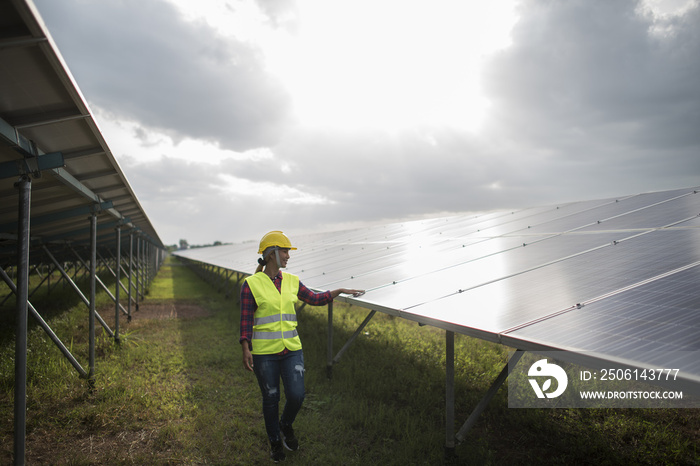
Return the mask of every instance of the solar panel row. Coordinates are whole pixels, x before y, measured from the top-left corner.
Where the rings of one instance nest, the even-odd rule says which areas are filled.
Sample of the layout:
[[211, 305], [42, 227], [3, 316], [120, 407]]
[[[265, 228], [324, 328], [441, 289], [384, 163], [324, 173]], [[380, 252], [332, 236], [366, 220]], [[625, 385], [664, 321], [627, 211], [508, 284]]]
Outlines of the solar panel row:
[[[529, 350], [563, 349], [579, 362], [587, 358], [621, 362], [641, 367], [646, 364], [678, 361], [647, 361], [652, 350], [671, 358], [671, 352], [700, 351], [700, 289], [697, 285], [700, 272], [700, 193], [691, 188], [520, 210], [422, 220], [291, 238], [298, 250], [294, 252], [287, 268], [312, 289], [329, 289], [340, 285], [368, 290], [362, 298], [346, 298], [354, 304], [453, 331]], [[180, 256], [249, 274], [255, 267], [256, 243], [249, 243], [177, 252]], [[681, 376], [694, 384], [700, 384], [700, 366], [689, 357]]]
[[[18, 226], [17, 212], [20, 195], [15, 185], [20, 175], [31, 175], [31, 219], [32, 239], [46, 244], [67, 242], [90, 244], [90, 226], [86, 217], [94, 212], [98, 219], [98, 240], [100, 246], [113, 247], [115, 226], [135, 231], [151, 244], [162, 248], [162, 242], [100, 131], [78, 87], [32, 2], [3, 0], [0, 4], [0, 142], [0, 260], [4, 267], [15, 261]], [[32, 166], [31, 173], [17, 167]], [[47, 159], [53, 162], [44, 167], [42, 161]], [[32, 254], [31, 261], [38, 263], [37, 256]]]

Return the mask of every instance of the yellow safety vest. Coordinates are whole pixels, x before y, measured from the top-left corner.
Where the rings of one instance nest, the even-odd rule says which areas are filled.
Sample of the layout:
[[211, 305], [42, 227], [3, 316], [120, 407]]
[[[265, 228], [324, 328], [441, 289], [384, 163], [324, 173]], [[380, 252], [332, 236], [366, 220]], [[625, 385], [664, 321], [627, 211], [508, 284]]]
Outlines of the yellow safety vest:
[[297, 318], [295, 310], [295, 304], [298, 300], [299, 278], [294, 275], [282, 272], [281, 293], [276, 287], [272, 280], [262, 271], [245, 278], [257, 303], [257, 309], [254, 314], [254, 319], [252, 341], [252, 355], [276, 354], [282, 352], [286, 348], [292, 351], [300, 350], [302, 346], [296, 329], [297, 325]]

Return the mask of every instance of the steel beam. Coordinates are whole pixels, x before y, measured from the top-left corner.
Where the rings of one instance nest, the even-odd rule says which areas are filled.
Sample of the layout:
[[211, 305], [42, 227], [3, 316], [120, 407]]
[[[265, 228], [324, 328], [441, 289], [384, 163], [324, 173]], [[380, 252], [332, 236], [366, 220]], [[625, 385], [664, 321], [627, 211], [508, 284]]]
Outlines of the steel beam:
[[72, 151], [67, 151], [63, 152], [64, 159], [68, 160], [72, 160], [80, 158], [100, 156], [105, 154], [104, 148], [100, 146], [96, 146], [92, 148]]
[[[129, 234], [129, 250], [128, 273], [128, 320], [131, 321], [132, 311], [132, 290], [133, 260], [133, 246], [134, 234], [132, 230]], [[138, 304], [135, 305], [138, 306]]]
[[88, 382], [92, 388], [95, 382], [94, 373], [95, 375], [95, 321], [96, 307], [95, 303], [96, 295], [96, 247], [97, 217], [94, 213], [90, 217], [90, 235], [91, 239], [90, 260], [90, 291], [89, 314], [89, 367]]
[[72, 108], [50, 112], [40, 112], [39, 114], [23, 117], [21, 123], [16, 125], [16, 129], [23, 129], [55, 124], [79, 120], [83, 120], [91, 118], [91, 114], [86, 114], [76, 113], [74, 109]]
[[[78, 207], [36, 217], [32, 218], [32, 225], [34, 226], [46, 224], [72, 217], [84, 216], [94, 212], [96, 208], [100, 210], [103, 210], [114, 207], [111, 201], [106, 201], [98, 205], [97, 207], [91, 204]], [[12, 222], [6, 224], [0, 225], [0, 232], [10, 232], [16, 230], [16, 223]]]
[[48, 41], [47, 37], [40, 37], [38, 38], [13, 38], [0, 40], [0, 50], [9, 48], [24, 47], [34, 46]]
[[[104, 201], [97, 194], [88, 188], [63, 168], [56, 168], [51, 170], [52, 175], [58, 180], [85, 198], [96, 204], [102, 203]], [[113, 208], [110, 208], [105, 211], [117, 219], [124, 220], [124, 216], [119, 212]]]
[[[36, 156], [37, 154], [36, 148], [30, 140], [19, 134], [15, 128], [4, 120], [0, 118], [0, 142], [3, 142], [22, 155], [27, 156]], [[7, 164], [12, 164], [15, 162], [10, 162]]]
[[19, 191], [18, 214], [17, 274], [16, 307], [15, 371], [14, 400], [14, 465], [25, 465], [26, 433], [26, 390], [27, 370], [28, 284], [29, 258], [30, 228], [31, 182], [29, 176], [23, 176], [17, 184]]
[[[12, 178], [24, 175], [40, 176], [42, 170], [53, 169], [64, 166], [64, 160], [61, 152], [29, 156], [27, 156], [32, 154], [25, 148], [26, 144], [19, 140], [17, 144], [12, 147], [19, 151], [25, 156], [16, 160], [7, 162], [0, 163], [0, 179], [5, 178]], [[1, 136], [6, 136], [3, 132]]]
[[445, 434], [446, 438], [445, 449], [445, 458], [448, 459], [455, 457], [455, 438], [454, 434], [455, 426], [455, 401], [454, 378], [454, 332], [450, 331], [446, 331], [446, 417], [445, 415], [446, 423]]
[[115, 300], [115, 341], [118, 345], [120, 343], [119, 330], [120, 308], [121, 306], [120, 302], [121, 280], [120, 281], [121, 273], [121, 230], [118, 226], [116, 229], [116, 267]]
[[332, 379], [333, 353], [333, 300], [328, 305], [328, 330], [327, 353], [327, 375], [328, 379]]
[[136, 311], [140, 310], [139, 309], [139, 302], [142, 297], [142, 287], [140, 288], [142, 276], [141, 261], [141, 239], [138, 235], [136, 238], [136, 271], [135, 275], [136, 293]]

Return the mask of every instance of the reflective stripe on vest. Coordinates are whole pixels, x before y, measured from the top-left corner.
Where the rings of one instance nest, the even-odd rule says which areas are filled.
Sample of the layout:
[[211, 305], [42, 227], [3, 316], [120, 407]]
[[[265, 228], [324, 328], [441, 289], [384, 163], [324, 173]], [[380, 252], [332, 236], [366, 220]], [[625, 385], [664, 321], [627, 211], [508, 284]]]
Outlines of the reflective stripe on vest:
[[289, 331], [283, 332], [253, 332], [253, 340], [260, 339], [267, 339], [265, 340], [274, 339], [282, 339], [280, 338], [290, 339], [298, 336], [297, 329]]
[[278, 314], [276, 315], [272, 315], [270, 316], [257, 318], [256, 316], [254, 319], [254, 325], [256, 326], [270, 323], [275, 322], [279, 322], [280, 320], [289, 321], [297, 321], [296, 314]]
[[272, 280], [262, 271], [246, 279], [257, 305], [254, 316], [252, 342], [252, 354], [276, 354], [282, 352], [285, 348], [293, 351], [301, 349], [301, 342], [296, 330], [297, 320], [294, 304], [298, 301], [299, 280], [296, 276], [282, 272], [281, 291], [278, 291]]

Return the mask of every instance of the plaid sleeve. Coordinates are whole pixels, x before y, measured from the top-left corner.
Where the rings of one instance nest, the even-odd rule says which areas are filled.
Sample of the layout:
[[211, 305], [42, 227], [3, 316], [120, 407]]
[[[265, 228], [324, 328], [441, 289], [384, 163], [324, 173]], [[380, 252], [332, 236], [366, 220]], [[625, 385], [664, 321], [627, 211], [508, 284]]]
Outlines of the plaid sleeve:
[[329, 291], [318, 293], [313, 292], [300, 282], [299, 285], [298, 298], [302, 301], [310, 305], [319, 306], [327, 304], [331, 302], [332, 300], [331, 292]]
[[257, 304], [248, 283], [245, 280], [241, 288], [240, 297], [240, 308], [241, 312], [240, 331], [240, 337], [239, 342], [246, 340], [251, 343], [252, 339], [252, 334], [255, 310], [257, 309]]

